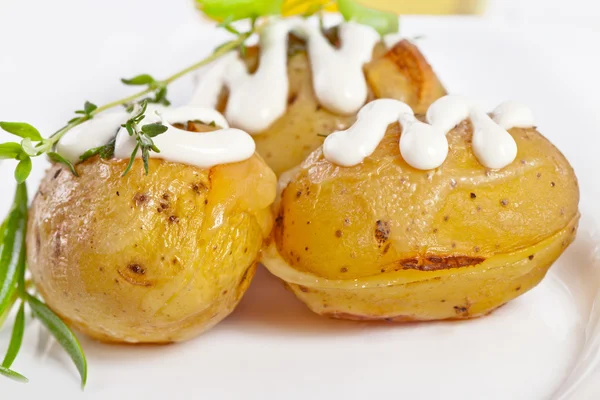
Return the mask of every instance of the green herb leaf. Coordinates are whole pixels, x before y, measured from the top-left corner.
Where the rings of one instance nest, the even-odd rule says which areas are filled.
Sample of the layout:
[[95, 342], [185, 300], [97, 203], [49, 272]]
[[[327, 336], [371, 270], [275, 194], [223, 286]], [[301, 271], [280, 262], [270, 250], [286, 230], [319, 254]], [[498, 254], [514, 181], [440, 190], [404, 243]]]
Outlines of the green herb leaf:
[[42, 302], [29, 294], [26, 294], [26, 299], [36, 318], [40, 320], [53, 335], [58, 342], [69, 355], [73, 361], [81, 376], [82, 387], [85, 387], [87, 379], [87, 363], [85, 355], [77, 338], [64, 322]]
[[122, 175], [122, 177], [126, 176], [132, 167], [134, 162], [137, 155], [137, 153], [140, 147], [140, 146], [139, 142], [134, 149], [132, 153], [128, 164], [125, 170]]
[[14, 371], [4, 367], [0, 366], [0, 374], [12, 379], [18, 382], [24, 383], [28, 383], [29, 381], [27, 378], [20, 374]]
[[151, 75], [147, 74], [142, 74], [129, 79], [122, 78], [121, 80], [124, 84], [128, 85], [137, 86], [144, 85], [148, 85], [156, 82], [156, 81]]
[[42, 140], [42, 137], [38, 130], [30, 124], [21, 122], [0, 122], [0, 128], [14, 135], [18, 136], [22, 138], [27, 138], [38, 141]]
[[21, 146], [19, 143], [11, 142], [6, 142], [8, 143], [4, 143], [0, 144], [0, 159], [14, 159], [18, 157], [22, 150]]
[[149, 147], [147, 146], [142, 146], [142, 157], [145, 174], [148, 175], [149, 173]]
[[48, 156], [52, 161], [66, 165], [74, 176], [79, 176], [73, 164], [58, 153], [54, 152], [51, 152], [47, 153]]
[[80, 156], [80, 161], [85, 161], [93, 156], [98, 155], [103, 159], [109, 159], [113, 157], [115, 148], [116, 137], [114, 137], [108, 144], [88, 150], [84, 154]]
[[88, 101], [86, 101], [84, 105], [84, 110], [87, 115], [89, 115], [93, 112], [98, 108], [98, 106]]
[[142, 126], [142, 132], [146, 135], [150, 137], [155, 137], [166, 132], [168, 129], [168, 127], [160, 123], [153, 123], [151, 124], [147, 124]]
[[[82, 117], [75, 117], [71, 119], [66, 123], [69, 124], [70, 124], [79, 120]], [[77, 114], [77, 111], [76, 112]]]
[[31, 172], [32, 168], [32, 162], [30, 156], [24, 156], [18, 164], [15, 170], [14, 175], [16, 180], [19, 184], [24, 182], [29, 176]]
[[243, 19], [260, 16], [279, 15], [281, 11], [283, 0], [264, 0], [260, 1], [252, 0], [196, 0], [197, 7], [210, 18], [219, 21], [229, 20], [231, 22]]
[[370, 26], [376, 30], [380, 35], [384, 35], [398, 32], [399, 28], [399, 19], [397, 15], [393, 13], [372, 9], [358, 3], [354, 0], [338, 0], [338, 5], [340, 13], [342, 14], [346, 21], [351, 21]]
[[25, 262], [25, 232], [27, 221], [27, 208], [28, 204], [27, 195], [27, 189], [25, 183], [19, 183], [17, 187], [11, 210], [7, 218], [5, 234], [2, 243], [2, 251], [0, 254], [0, 316], [5, 315], [9, 306], [12, 306], [13, 296], [15, 293], [19, 276]]
[[160, 104], [167, 106], [171, 105], [171, 103], [167, 98], [167, 88], [165, 87], [160, 87], [155, 93], [155, 97], [147, 99], [146, 98], [147, 102], [153, 103]]
[[2, 367], [6, 368], [10, 368], [17, 356], [19, 352], [22, 342], [24, 330], [25, 313], [24, 310], [25, 303], [22, 302], [15, 319], [10, 344], [4, 359], [2, 363]]

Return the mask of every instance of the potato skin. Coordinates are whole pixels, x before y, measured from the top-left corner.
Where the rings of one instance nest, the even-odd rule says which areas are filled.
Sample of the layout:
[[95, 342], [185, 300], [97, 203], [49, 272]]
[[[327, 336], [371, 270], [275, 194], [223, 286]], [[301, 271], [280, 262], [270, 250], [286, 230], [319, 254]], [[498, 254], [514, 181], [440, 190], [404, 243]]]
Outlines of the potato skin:
[[136, 160], [129, 174], [121, 178], [127, 160], [102, 160], [96, 157], [77, 166], [78, 178], [60, 165], [54, 165], [47, 173], [30, 210], [27, 239], [28, 264], [37, 288], [52, 309], [74, 327], [95, 338], [104, 341], [144, 343], [166, 343], [186, 340], [210, 328], [229, 314], [240, 300], [254, 274], [256, 261], [272, 226], [271, 204], [275, 195], [275, 176], [256, 154], [251, 159], [234, 164], [220, 165], [208, 170], [155, 159], [150, 159], [150, 174], [145, 176], [141, 160]]
[[[263, 261], [272, 272], [286, 280], [294, 292], [316, 312], [341, 318], [419, 320], [474, 317], [485, 314], [536, 285], [553, 262], [574, 238], [577, 226], [579, 193], [576, 178], [570, 165], [556, 148], [534, 129], [510, 129], [518, 145], [518, 156], [511, 165], [499, 171], [487, 170], [477, 161], [471, 149], [472, 125], [466, 120], [448, 134], [450, 146], [448, 158], [439, 169], [422, 172], [409, 166], [400, 156], [398, 142], [402, 127], [392, 124], [378, 149], [361, 164], [346, 169], [325, 161], [320, 148], [309, 157], [282, 193], [272, 243]], [[360, 291], [361, 284], [372, 282]]]
[[[329, 134], [333, 131], [346, 129], [354, 123], [356, 115], [340, 115], [332, 112], [321, 106], [314, 92], [310, 61], [303, 42], [292, 36], [290, 40], [290, 52], [288, 62], [288, 75], [290, 88], [287, 111], [266, 130], [255, 135], [257, 151], [278, 176], [284, 172], [299, 165], [309, 154], [323, 144], [323, 135]], [[372, 61], [365, 65], [364, 69], [370, 91], [368, 101], [378, 98], [393, 98], [403, 101], [412, 106], [416, 113], [425, 113], [430, 104], [446, 93], [432, 69], [416, 46], [405, 39], [389, 50], [381, 43], [374, 50]], [[257, 47], [249, 48], [245, 59], [250, 71], [256, 70], [259, 52]], [[227, 99], [225, 94], [220, 101], [220, 111], [225, 112]]]

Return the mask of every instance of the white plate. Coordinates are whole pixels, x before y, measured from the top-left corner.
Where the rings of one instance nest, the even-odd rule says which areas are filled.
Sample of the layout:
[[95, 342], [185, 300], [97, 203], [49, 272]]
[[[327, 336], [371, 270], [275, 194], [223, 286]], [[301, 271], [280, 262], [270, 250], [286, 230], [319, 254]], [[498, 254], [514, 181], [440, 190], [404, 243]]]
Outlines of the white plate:
[[[22, 352], [13, 367], [31, 379], [27, 386], [0, 379], [1, 398], [61, 395], [63, 399], [159, 398], [195, 395], [203, 399], [232, 398], [288, 399], [327, 398], [359, 399], [380, 396], [411, 399], [592, 399], [600, 397], [600, 374], [596, 369], [600, 329], [598, 308], [592, 308], [600, 286], [597, 225], [600, 220], [600, 187], [598, 183], [600, 107], [594, 95], [600, 91], [597, 75], [600, 65], [592, 45], [600, 42], [599, 33], [571, 28], [567, 35], [553, 26], [509, 26], [483, 20], [464, 18], [406, 18], [402, 30], [407, 36], [426, 35], [420, 44], [449, 90], [479, 98], [489, 109], [504, 99], [516, 99], [532, 106], [542, 131], [568, 156], [580, 178], [582, 221], [577, 240], [555, 265], [540, 286], [486, 318], [471, 321], [405, 325], [335, 321], [314, 316], [264, 270], [260, 270], [247, 295], [232, 316], [210, 332], [188, 343], [168, 346], [114, 346], [99, 344], [81, 337], [89, 362], [89, 382], [84, 394], [80, 390], [76, 371], [58, 345], [34, 322], [28, 324]], [[86, 100], [102, 103], [129, 92], [117, 82], [119, 77], [149, 72], [161, 77], [204, 56], [226, 36], [204, 26], [187, 1], [106, 0], [97, 5], [75, 0], [38, 1], [33, 11], [29, 2], [3, 0], [0, 6], [0, 32], [2, 55], [0, 59], [0, 120], [26, 120], [48, 133], [62, 124]], [[6, 210], [12, 196], [12, 162], [0, 165], [0, 210]], [[172, 87], [175, 101], [183, 103], [191, 91], [189, 78]], [[34, 191], [46, 165], [38, 161], [31, 183]], [[7, 346], [10, 322], [0, 335], [0, 348]]]

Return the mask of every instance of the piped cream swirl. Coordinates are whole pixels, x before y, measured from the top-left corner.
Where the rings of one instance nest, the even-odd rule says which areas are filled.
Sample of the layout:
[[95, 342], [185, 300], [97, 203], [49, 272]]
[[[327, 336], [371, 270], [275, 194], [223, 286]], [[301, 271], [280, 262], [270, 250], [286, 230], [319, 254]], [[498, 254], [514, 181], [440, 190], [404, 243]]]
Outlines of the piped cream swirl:
[[493, 112], [493, 119], [469, 99], [459, 96], [445, 96], [433, 103], [427, 111], [427, 124], [416, 119], [412, 110], [407, 104], [396, 100], [386, 99], [377, 100], [366, 105], [359, 113], [356, 123], [347, 130], [335, 132], [328, 136], [323, 145], [323, 151], [325, 158], [332, 162], [345, 167], [357, 165], [373, 153], [383, 138], [390, 123], [399, 122], [403, 128], [399, 145], [401, 155], [408, 164], [417, 169], [428, 170], [441, 166], [447, 157], [448, 149], [447, 133], [462, 121], [469, 117], [474, 129], [472, 142], [473, 152], [482, 165], [491, 169], [500, 169], [513, 162], [517, 154], [517, 144], [507, 130], [516, 127], [533, 127], [534, 123], [532, 112], [524, 105], [512, 102], [503, 103]]
[[197, 85], [191, 104], [215, 107], [217, 103], [218, 97], [223, 87], [229, 88], [229, 97], [225, 114], [231, 125], [255, 134], [266, 129], [286, 112], [289, 89], [287, 70], [287, 57], [288, 35], [291, 31], [307, 40], [313, 78], [313, 88], [320, 103], [331, 111], [342, 114], [354, 114], [365, 104], [368, 94], [368, 88], [362, 66], [371, 59], [374, 46], [379, 42], [380, 38], [376, 31], [370, 27], [352, 22], [342, 23], [339, 28], [339, 33], [341, 45], [339, 49], [331, 45], [318, 26], [312, 21], [299, 18], [274, 20], [262, 33], [260, 39], [260, 56], [258, 68], [254, 74], [249, 73], [244, 62], [234, 52], [212, 63], [202, 69], [198, 74]]

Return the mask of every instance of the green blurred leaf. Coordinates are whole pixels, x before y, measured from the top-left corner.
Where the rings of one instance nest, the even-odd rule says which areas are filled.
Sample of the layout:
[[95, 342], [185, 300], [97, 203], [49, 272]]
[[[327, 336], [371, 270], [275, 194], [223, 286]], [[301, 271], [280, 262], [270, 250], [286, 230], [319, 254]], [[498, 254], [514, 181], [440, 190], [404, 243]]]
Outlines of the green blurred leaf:
[[36, 318], [40, 320], [45, 327], [51, 332], [58, 342], [69, 355], [73, 361], [80, 374], [82, 387], [85, 387], [87, 379], [87, 363], [85, 355], [77, 338], [65, 323], [51, 310], [42, 302], [29, 294], [26, 295], [27, 302], [31, 308]]
[[98, 106], [88, 101], [86, 101], [84, 105], [84, 110], [87, 115], [89, 115], [93, 112], [98, 108]]
[[0, 255], [0, 316], [4, 316], [10, 306], [12, 306], [13, 296], [16, 290], [19, 275], [25, 262], [25, 233], [27, 221], [27, 209], [28, 203], [26, 187], [24, 183], [19, 183], [17, 187], [11, 210], [7, 218], [6, 224], [6, 228], [2, 243], [2, 251]]
[[42, 140], [42, 137], [38, 130], [30, 124], [22, 122], [0, 122], [0, 128], [14, 135], [18, 136], [22, 138], [28, 138], [33, 140], [38, 141]]
[[146, 85], [156, 82], [156, 81], [151, 75], [147, 74], [141, 74], [130, 79], [122, 78], [121, 80], [124, 84], [133, 86]]
[[58, 153], [54, 152], [51, 152], [47, 153], [48, 156], [52, 161], [66, 165], [74, 176], [79, 176], [73, 164]]
[[218, 21], [227, 21], [231, 22], [244, 19], [263, 16], [276, 15], [280, 15], [283, 3], [283, 0], [196, 0], [197, 7], [207, 16], [212, 19]]
[[4, 143], [0, 144], [0, 159], [14, 159], [18, 157], [22, 150], [21, 146], [19, 143], [11, 142], [6, 142], [8, 143]]
[[18, 382], [24, 383], [28, 383], [29, 381], [27, 378], [20, 374], [14, 371], [4, 367], [0, 366], [0, 374], [12, 379]]
[[141, 129], [144, 134], [150, 137], [155, 137], [166, 132], [168, 129], [168, 127], [160, 123], [151, 123], [153, 124], [149, 124], [143, 125]]
[[23, 301], [16, 316], [14, 325], [8, 350], [2, 363], [2, 367], [10, 368], [17, 356], [21, 347], [23, 337], [24, 329], [25, 314], [24, 309], [25, 304]]
[[358, 3], [354, 0], [338, 0], [338, 6], [341, 14], [342, 14], [346, 21], [351, 21], [370, 26], [376, 30], [382, 36], [387, 34], [399, 32], [399, 19], [397, 15], [393, 13], [372, 9]]
[[21, 160], [17, 165], [14, 174], [16, 180], [19, 184], [24, 182], [29, 176], [31, 172], [32, 168], [32, 162], [30, 156], [24, 156]]

